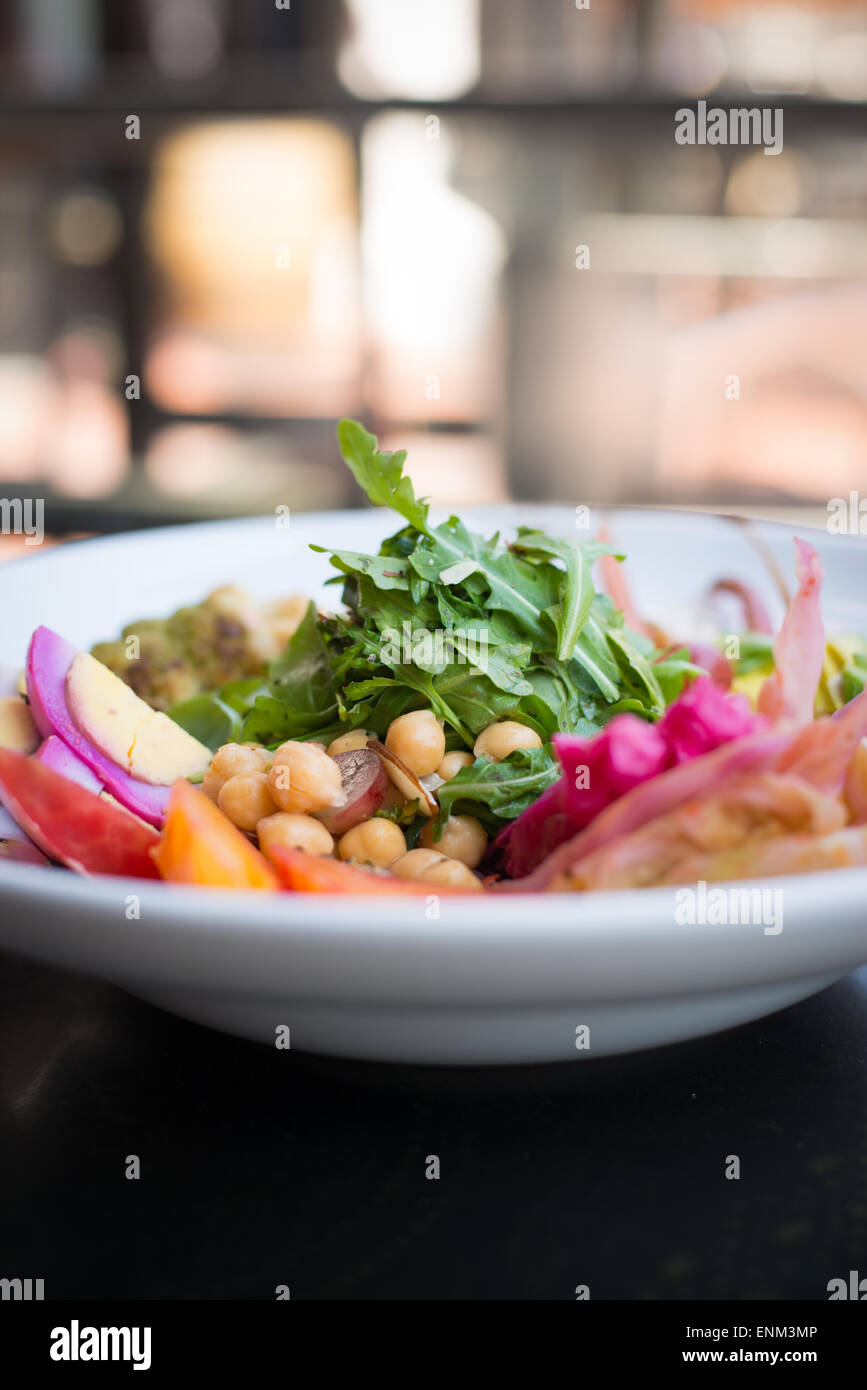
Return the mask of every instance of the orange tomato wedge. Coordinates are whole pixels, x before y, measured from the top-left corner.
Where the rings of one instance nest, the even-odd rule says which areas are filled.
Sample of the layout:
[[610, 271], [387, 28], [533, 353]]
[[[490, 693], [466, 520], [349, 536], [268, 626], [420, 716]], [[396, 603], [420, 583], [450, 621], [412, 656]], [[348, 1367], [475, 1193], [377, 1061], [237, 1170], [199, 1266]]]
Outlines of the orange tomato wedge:
[[316, 856], [303, 851], [273, 845], [270, 852], [272, 861], [283, 886], [291, 890], [302, 892], [390, 896], [424, 896], [450, 894], [460, 890], [417, 881], [402, 879], [324, 856]]
[[204, 793], [182, 779], [173, 784], [160, 845], [150, 851], [162, 877], [172, 882], [206, 886], [274, 891], [279, 888], [278, 880], [264, 857]]

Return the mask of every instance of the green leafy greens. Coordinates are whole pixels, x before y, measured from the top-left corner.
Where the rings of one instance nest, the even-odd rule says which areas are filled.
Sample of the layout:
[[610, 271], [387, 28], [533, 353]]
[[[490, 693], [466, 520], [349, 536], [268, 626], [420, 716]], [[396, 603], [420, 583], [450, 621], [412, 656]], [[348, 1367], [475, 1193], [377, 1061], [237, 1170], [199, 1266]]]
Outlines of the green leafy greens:
[[230, 737], [274, 746], [288, 739], [330, 740], [349, 729], [363, 728], [382, 739], [397, 715], [428, 707], [443, 721], [449, 748], [472, 748], [478, 734], [493, 721], [510, 717], [537, 731], [544, 744], [540, 749], [522, 750], [497, 765], [480, 758], [437, 792], [441, 806], [471, 809], [493, 828], [516, 816], [559, 775], [548, 741], [555, 731], [591, 735], [615, 714], [627, 709], [653, 721], [676, 696], [693, 667], [685, 650], [663, 655], [645, 637], [629, 631], [610, 599], [595, 590], [591, 572], [597, 559], [616, 552], [603, 543], [573, 541], [521, 526], [512, 543], [474, 533], [455, 515], [432, 526], [427, 502], [416, 498], [410, 478], [404, 472], [405, 452], [380, 451], [375, 437], [355, 421], [342, 420], [336, 433], [343, 458], [371, 502], [394, 509], [404, 524], [372, 555], [313, 546], [329, 555], [342, 589], [344, 612], [324, 616], [312, 605], [266, 679], [198, 698], [172, 710], [175, 719], [214, 748]]

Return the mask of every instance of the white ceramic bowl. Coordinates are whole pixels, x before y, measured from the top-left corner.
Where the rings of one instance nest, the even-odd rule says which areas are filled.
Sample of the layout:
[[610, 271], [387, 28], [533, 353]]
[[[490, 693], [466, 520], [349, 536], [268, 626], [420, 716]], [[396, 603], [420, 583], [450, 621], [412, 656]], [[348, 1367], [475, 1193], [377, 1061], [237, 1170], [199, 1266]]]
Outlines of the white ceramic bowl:
[[[857, 869], [772, 880], [784, 893], [784, 930], [772, 936], [759, 925], [677, 925], [674, 889], [579, 895], [495, 896], [441, 901], [439, 920], [426, 920], [425, 901], [219, 892], [115, 879], [84, 880], [65, 872], [4, 863], [0, 867], [0, 944], [57, 965], [98, 974], [182, 1016], [272, 1045], [285, 1026], [294, 1048], [345, 1056], [406, 1062], [501, 1063], [579, 1060], [686, 1039], [751, 1020], [808, 996], [867, 960], [867, 870]], [[1, 662], [10, 670], [21, 666], [32, 627], [44, 622], [81, 647], [115, 635], [126, 622], [167, 612], [223, 583], [237, 582], [266, 597], [301, 589], [321, 598], [329, 562], [306, 548], [310, 540], [337, 548], [374, 549], [395, 522], [380, 512], [303, 515], [281, 532], [271, 519], [198, 525], [77, 543], [0, 568], [0, 605], [4, 614]], [[614, 539], [629, 555], [628, 572], [642, 611], [672, 630], [696, 636], [701, 595], [715, 578], [732, 574], [758, 586], [779, 618], [782, 605], [745, 530], [722, 518], [686, 513], [617, 510], [608, 517]], [[867, 549], [857, 540], [810, 533], [826, 567], [824, 609], [829, 629], [867, 632]], [[477, 529], [510, 531], [520, 521], [575, 535], [571, 508], [489, 508], [474, 517]], [[784, 575], [792, 573], [791, 531], [777, 525], [754, 526]], [[130, 914], [130, 894], [140, 899], [139, 917]]]

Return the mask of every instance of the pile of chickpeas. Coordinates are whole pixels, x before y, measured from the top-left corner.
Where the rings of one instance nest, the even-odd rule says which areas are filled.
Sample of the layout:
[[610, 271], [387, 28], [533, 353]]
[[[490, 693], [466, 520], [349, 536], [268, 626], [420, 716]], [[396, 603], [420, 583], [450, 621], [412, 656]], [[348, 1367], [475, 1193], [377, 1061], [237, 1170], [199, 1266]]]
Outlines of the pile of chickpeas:
[[[487, 849], [487, 835], [480, 821], [471, 815], [449, 815], [437, 842], [433, 838], [433, 819], [422, 831], [419, 847], [408, 851], [402, 828], [382, 814], [359, 821], [336, 840], [318, 817], [341, 808], [347, 800], [335, 755], [367, 747], [370, 736], [365, 730], [353, 730], [329, 743], [287, 741], [272, 752], [258, 745], [229, 743], [217, 750], [203, 779], [203, 790], [239, 829], [256, 837], [266, 857], [278, 846], [388, 870], [398, 877], [461, 888], [480, 889], [481, 883], [475, 872]], [[491, 723], [476, 739], [473, 752], [447, 751], [443, 726], [430, 709], [400, 715], [389, 726], [384, 745], [415, 778], [445, 783], [480, 756], [497, 763], [517, 749], [542, 746], [535, 731], [513, 720]], [[384, 809], [398, 805], [407, 798], [392, 784]], [[393, 767], [383, 759], [389, 777]]]

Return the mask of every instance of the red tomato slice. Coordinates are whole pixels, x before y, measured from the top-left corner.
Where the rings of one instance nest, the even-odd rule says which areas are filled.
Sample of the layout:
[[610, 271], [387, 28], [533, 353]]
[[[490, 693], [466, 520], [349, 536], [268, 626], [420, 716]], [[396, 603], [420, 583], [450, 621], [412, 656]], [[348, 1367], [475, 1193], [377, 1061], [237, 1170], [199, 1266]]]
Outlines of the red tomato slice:
[[159, 877], [149, 851], [160, 843], [157, 832], [124, 810], [64, 777], [42, 762], [7, 749], [0, 749], [0, 797], [14, 819], [34, 843], [50, 857], [85, 875], [100, 874], [152, 878]]

